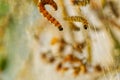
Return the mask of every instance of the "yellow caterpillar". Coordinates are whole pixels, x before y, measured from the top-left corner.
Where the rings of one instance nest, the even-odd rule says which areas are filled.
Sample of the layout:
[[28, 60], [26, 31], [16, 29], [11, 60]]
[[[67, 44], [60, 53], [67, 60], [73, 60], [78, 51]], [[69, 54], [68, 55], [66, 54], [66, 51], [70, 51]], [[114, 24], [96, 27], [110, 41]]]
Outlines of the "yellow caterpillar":
[[88, 4], [89, 4], [90, 0], [72, 0], [72, 2], [74, 5], [85, 6]]
[[67, 16], [69, 17], [64, 17], [64, 20], [72, 22], [74, 21], [77, 22], [82, 22], [84, 26], [85, 29], [89, 28], [88, 27], [88, 23], [86, 19], [84, 17], [80, 16]]

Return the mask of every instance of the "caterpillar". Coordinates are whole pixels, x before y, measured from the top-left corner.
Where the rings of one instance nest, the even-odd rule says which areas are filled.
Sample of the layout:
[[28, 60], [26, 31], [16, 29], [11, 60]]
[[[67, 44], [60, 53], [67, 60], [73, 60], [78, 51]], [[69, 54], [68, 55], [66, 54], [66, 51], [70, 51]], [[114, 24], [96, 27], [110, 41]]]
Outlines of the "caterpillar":
[[47, 4], [51, 5], [56, 11], [57, 9], [57, 4], [52, 0], [41, 0], [41, 2], [39, 2], [38, 6], [40, 11], [43, 15], [45, 17], [52, 23], [57, 27], [58, 27], [58, 28], [61, 32], [63, 29], [60, 23], [47, 11], [44, 6]]
[[84, 26], [84, 29], [87, 29], [88, 27], [88, 23], [86, 19], [84, 17], [80, 16], [67, 16], [69, 17], [64, 17], [64, 20], [72, 22], [74, 21], [77, 22], [82, 22]]
[[85, 6], [88, 4], [89, 4], [90, 0], [72, 0], [72, 2], [74, 5]]

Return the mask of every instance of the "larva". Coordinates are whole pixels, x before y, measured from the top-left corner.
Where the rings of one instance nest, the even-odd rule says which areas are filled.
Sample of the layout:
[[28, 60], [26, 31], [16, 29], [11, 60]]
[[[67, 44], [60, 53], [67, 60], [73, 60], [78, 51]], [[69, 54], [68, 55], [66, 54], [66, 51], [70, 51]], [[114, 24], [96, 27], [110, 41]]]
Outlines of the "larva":
[[46, 10], [44, 6], [47, 4], [51, 5], [56, 11], [57, 9], [57, 4], [52, 0], [41, 0], [41, 2], [39, 2], [38, 6], [40, 11], [43, 15], [45, 17], [52, 23], [57, 27], [58, 27], [58, 28], [61, 32], [63, 29], [60, 23], [47, 11]]
[[72, 2], [74, 5], [85, 6], [91, 1], [89, 0], [72, 0]]
[[64, 20], [72, 22], [74, 21], [77, 22], [82, 22], [84, 26], [85, 29], [89, 28], [88, 27], [88, 23], [86, 19], [84, 17], [80, 16], [67, 16], [69, 17], [64, 17]]

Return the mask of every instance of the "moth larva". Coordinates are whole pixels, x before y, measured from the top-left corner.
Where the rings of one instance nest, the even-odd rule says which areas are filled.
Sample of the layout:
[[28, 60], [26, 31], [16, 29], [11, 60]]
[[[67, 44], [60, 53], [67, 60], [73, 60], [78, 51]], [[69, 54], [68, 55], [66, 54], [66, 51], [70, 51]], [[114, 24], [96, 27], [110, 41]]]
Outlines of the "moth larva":
[[74, 21], [77, 22], [82, 22], [84, 26], [84, 29], [87, 29], [88, 27], [88, 23], [86, 19], [84, 17], [80, 16], [67, 16], [69, 17], [65, 17], [64, 20], [72, 22]]
[[72, 0], [72, 2], [74, 5], [83, 6], [87, 6], [85, 5], [89, 4], [90, 0]]
[[60, 23], [47, 11], [44, 6], [47, 4], [51, 5], [56, 11], [57, 9], [57, 4], [52, 0], [41, 0], [41, 2], [39, 2], [38, 6], [40, 11], [43, 15], [45, 17], [52, 23], [57, 27], [58, 27], [58, 28], [61, 32], [63, 29]]

